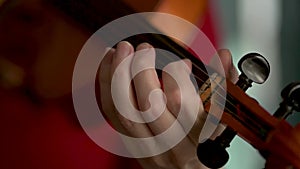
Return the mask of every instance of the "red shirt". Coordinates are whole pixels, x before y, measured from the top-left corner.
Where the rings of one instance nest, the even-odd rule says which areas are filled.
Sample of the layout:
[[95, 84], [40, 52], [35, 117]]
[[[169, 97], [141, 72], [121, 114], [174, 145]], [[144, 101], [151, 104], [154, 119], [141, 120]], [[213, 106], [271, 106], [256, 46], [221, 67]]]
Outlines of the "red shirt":
[[58, 107], [52, 105], [42, 106], [35, 105], [26, 98], [21, 96], [4, 93], [0, 91], [0, 108], [1, 116], [0, 131], [1, 135], [0, 144], [1, 155], [0, 160], [0, 169], [7, 169], [17, 168], [30, 169], [102, 169], [127, 168], [135, 169], [136, 168], [141, 168], [134, 159], [125, 158], [114, 155], [104, 150], [95, 144], [84, 132], [74, 119], [70, 117], [70, 113], [65, 112]]

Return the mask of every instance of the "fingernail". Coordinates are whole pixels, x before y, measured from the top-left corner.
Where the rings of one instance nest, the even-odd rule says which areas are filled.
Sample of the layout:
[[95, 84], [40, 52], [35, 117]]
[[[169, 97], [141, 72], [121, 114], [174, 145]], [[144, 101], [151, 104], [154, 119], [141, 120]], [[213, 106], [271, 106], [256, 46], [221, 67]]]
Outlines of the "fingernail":
[[151, 49], [152, 48], [154, 48], [148, 43], [143, 43], [139, 45], [138, 45], [136, 49], [137, 51], [142, 50], [147, 51]]
[[131, 52], [131, 44], [129, 42], [125, 41], [122, 41], [118, 43], [117, 48], [117, 56], [128, 56]]

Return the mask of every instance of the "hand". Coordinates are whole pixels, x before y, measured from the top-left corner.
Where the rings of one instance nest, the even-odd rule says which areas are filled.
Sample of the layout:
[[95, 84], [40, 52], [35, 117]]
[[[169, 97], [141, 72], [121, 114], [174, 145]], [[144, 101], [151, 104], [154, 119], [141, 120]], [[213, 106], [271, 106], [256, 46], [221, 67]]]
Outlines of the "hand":
[[[121, 132], [129, 136], [139, 138], [151, 137], [160, 134], [170, 127], [175, 122], [181, 106], [182, 106], [186, 116], [195, 116], [195, 107], [197, 119], [195, 126], [201, 129], [205, 115], [201, 101], [190, 79], [191, 67], [192, 63], [188, 60], [179, 61], [168, 65], [163, 70], [161, 82], [159, 79], [154, 68], [155, 52], [151, 45], [144, 43], [139, 45], [136, 49], [137, 53], [134, 54], [134, 48], [127, 42], [120, 42], [115, 49], [111, 49], [106, 55], [102, 61], [99, 72], [100, 96], [100, 107], [113, 126]], [[138, 159], [145, 169], [159, 168], [163, 169], [172, 168], [191, 168], [195, 169], [206, 168], [198, 160], [196, 154], [199, 132], [193, 132], [191, 133], [185, 133], [185, 137], [176, 146], [161, 154], [146, 158]], [[144, 111], [142, 115], [135, 112], [124, 112], [128, 116], [136, 117], [137, 120], [150, 121], [147, 123], [137, 123], [127, 119], [120, 112], [113, 101], [113, 96], [117, 97], [120, 104], [130, 100], [131, 104], [137, 109]], [[234, 81], [238, 78], [236, 70], [232, 65], [231, 55], [228, 50], [220, 50], [219, 53], [227, 77]], [[129, 90], [128, 96], [128, 100], [122, 99], [126, 90]], [[177, 84], [175, 80], [179, 81], [185, 86], [181, 88]], [[184, 131], [184, 126], [179, 126], [177, 132]], [[141, 148], [146, 151], [153, 151], [146, 146]], [[138, 71], [146, 67], [148, 68], [140, 72]], [[189, 106], [193, 102], [196, 106]], [[153, 117], [159, 117], [153, 121]], [[130, 83], [127, 88], [125, 84]], [[170, 73], [176, 76], [175, 79]], [[116, 80], [119, 83], [113, 84]], [[163, 72], [168, 70], [169, 74], [165, 72]], [[153, 96], [151, 100], [150, 94]], [[157, 144], [161, 143], [158, 140]], [[125, 103], [125, 109], [127, 108]]]

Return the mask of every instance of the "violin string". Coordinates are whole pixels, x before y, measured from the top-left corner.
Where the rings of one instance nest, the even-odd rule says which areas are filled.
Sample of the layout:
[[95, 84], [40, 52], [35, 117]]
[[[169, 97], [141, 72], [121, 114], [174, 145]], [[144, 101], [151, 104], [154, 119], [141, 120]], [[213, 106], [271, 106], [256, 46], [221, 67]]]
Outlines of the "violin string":
[[[260, 125], [259, 124], [259, 123], [247, 116], [243, 116], [243, 118], [242, 118], [229, 108], [227, 106], [226, 108], [226, 103], [236, 109], [239, 109], [236, 105], [229, 100], [219, 92], [218, 93], [218, 89], [214, 89], [215, 91], [214, 93], [221, 97], [221, 98], [225, 100], [225, 104], [220, 102], [216, 99], [214, 99], [214, 103], [215, 103], [224, 108], [224, 110], [238, 120], [242, 120], [241, 123], [250, 130], [253, 131], [257, 131], [258, 128], [261, 129], [265, 128], [264, 127]], [[206, 81], [204, 80], [203, 80], [199, 77], [197, 75], [193, 74], [194, 77], [198, 80], [203, 83]], [[211, 80], [220, 87], [221, 90], [224, 90], [223, 86], [221, 85], [213, 79], [209, 79]], [[161, 67], [165, 66], [164, 65], [164, 63], [160, 62], [158, 62], [156, 66]], [[246, 120], [253, 122], [253, 126], [249, 126], [249, 124], [244, 122], [244, 121], [248, 121]], [[170, 61], [171, 59], [169, 55], [165, 55], [164, 58], [169, 58]], [[194, 66], [202, 71], [200, 67], [199, 67], [195, 64], [193, 64]], [[228, 95], [226, 96], [234, 100], [231, 96], [232, 95]], [[257, 135], [261, 135], [261, 133], [258, 133], [256, 132]], [[255, 126], [257, 127], [254, 127]]]
[[[232, 115], [236, 116], [234, 117], [239, 116], [226, 106], [226, 104], [231, 105], [235, 110], [238, 109], [240, 109], [235, 105], [237, 104], [233, 103], [225, 97], [232, 98], [230, 99], [234, 100], [231, 95], [228, 94], [225, 96], [219, 92], [218, 91], [216, 88], [214, 93], [226, 101], [225, 104], [225, 106], [223, 103], [219, 103], [216, 99], [213, 101], [218, 102], [218, 105], [224, 107], [225, 110]], [[226, 91], [222, 85], [215, 81], [215, 79], [210, 79], [209, 76], [210, 77], [208, 73], [195, 63], [193, 62], [191, 62], [193, 66], [193, 68], [198, 70], [200, 71], [207, 76], [211, 81], [215, 82], [215, 83], [220, 90]], [[143, 20], [142, 21], [144, 22], [135, 22], [143, 26], [144, 28], [155, 29], [155, 28], [150, 25], [147, 21]], [[172, 47], [174, 46], [168, 45], [168, 42], [163, 38], [159, 38], [159, 40], [172, 49], [180, 53], [181, 53], [181, 55], [185, 57], [185, 55], [183, 54], [175, 48]], [[192, 75], [200, 82], [204, 83], [207, 79], [205, 80], [195, 74]], [[169, 55], [168, 57], [167, 55], [166, 59], [169, 59], [170, 62], [172, 62], [172, 60]], [[250, 119], [247, 116], [245, 117], [252, 121], [254, 120]], [[163, 66], [164, 63], [160, 63], [158, 64], [163, 64], [160, 66]], [[183, 48], [182, 45], [181, 47]]]
[[[148, 29], [148, 32], [160, 32], [150, 24], [145, 19], [140, 17], [135, 17], [137, 18], [132, 18], [134, 19], [135, 27], [140, 28]], [[166, 41], [166, 39], [159, 37], [158, 41], [162, 42], [169, 47], [178, 52], [182, 54], [181, 55], [185, 57], [185, 55], [181, 53], [181, 52], [177, 50]], [[214, 92], [221, 97], [223, 99], [229, 104], [235, 108], [237, 109], [237, 108], [234, 103], [232, 103], [228, 100], [226, 98], [222, 93], [221, 95], [218, 91]], [[209, 76], [206, 71], [201, 68], [196, 64], [192, 62], [193, 68], [194, 68], [200, 71], [208, 77], [210, 77]], [[126, 29], [121, 29], [117, 28], [117, 29], [111, 31], [115, 33], [115, 35], [119, 35], [117, 33], [121, 31], [121, 30], [126, 31]], [[204, 82], [208, 79], [205, 80], [202, 80], [201, 78], [196, 75], [194, 75], [195, 78], [201, 82], [205, 83]], [[221, 89], [221, 90], [226, 91], [222, 85], [221, 85], [217, 82], [214, 83]], [[169, 59], [170, 62], [173, 60], [169, 57], [171, 56], [166, 56], [166, 59]], [[230, 95], [227, 95], [227, 97], [231, 97]], [[181, 47], [183, 48], [182, 45]], [[210, 80], [212, 80], [211, 78]]]
[[[264, 130], [265, 131], [269, 130], [264, 127], [266, 126], [263, 126], [258, 122], [254, 120], [247, 116], [242, 116], [237, 114], [233, 112], [221, 103], [216, 100], [215, 102], [220, 106], [224, 106], [225, 107], [224, 109], [231, 115], [241, 123], [247, 128], [251, 131], [252, 131], [257, 135], [263, 139], [264, 136], [262, 135]], [[250, 122], [245, 122], [248, 120]], [[251, 121], [251, 126], [250, 124]], [[244, 118], [241, 118], [242, 117]]]
[[[227, 103], [234, 107], [235, 108], [237, 108], [234, 103], [230, 102], [227, 98], [226, 100], [226, 96], [223, 96], [223, 94], [220, 94], [217, 90], [218, 89], [214, 89], [217, 91], [213, 92], [215, 93], [219, 96], [227, 102], [225, 103]], [[204, 83], [205, 81], [203, 80], [199, 77], [195, 75], [194, 76], [195, 78]], [[223, 86], [221, 85], [217, 82], [215, 82], [214, 78], [213, 80], [220, 88], [221, 86], [221, 90], [224, 90]], [[164, 65], [157, 65], [161, 67]], [[233, 114], [233, 112], [231, 111], [229, 112]], [[230, 97], [232, 96], [228, 95], [226, 95]], [[221, 105], [225, 107], [227, 106], [223, 105]], [[160, 64], [160, 63], [161, 62], [157, 63]], [[169, 56], [164, 56], [167, 57]]]
[[[233, 103], [229, 100], [225, 98], [227, 97], [225, 96], [219, 92], [218, 93], [217, 89], [215, 89], [216, 91], [213, 93], [215, 93], [223, 99], [226, 100], [226, 104], [227, 103], [234, 107], [235, 108], [237, 108], [234, 103]], [[220, 86], [220, 89], [225, 91], [224, 87], [217, 82], [213, 79], [209, 79], [212, 80], [219, 88]], [[204, 84], [205, 80], [203, 80], [199, 77], [197, 75], [193, 74], [193, 78], [194, 77], [201, 82], [203, 82]], [[193, 64], [193, 66], [194, 66], [202, 71], [196, 64]], [[158, 65], [158, 67], [163, 67], [163, 65], [159, 62], [160, 63], [157, 63], [162, 65]], [[229, 96], [232, 100], [232, 97], [229, 95], [227, 95], [228, 98]], [[164, 57], [170, 58], [170, 56], [166, 56]]]
[[[149, 32], [153, 32], [152, 31], [155, 30], [154, 32], [157, 32], [156, 28], [155, 28], [146, 20], [144, 18], [136, 17], [134, 22], [138, 24], [137, 26], [140, 27], [149, 29]], [[203, 73], [209, 77], [209, 76], [206, 72], [206, 71], [201, 68], [196, 64], [192, 62], [193, 67], [199, 70]], [[161, 42], [162, 42], [166, 45], [170, 44], [167, 42], [166, 43], [166, 39], [159, 37], [158, 37], [160, 41]], [[220, 89], [221, 88], [224, 92], [225, 91], [224, 87], [218, 83], [216, 81], [216, 83]], [[218, 95], [227, 101], [226, 96], [224, 96], [218, 92], [217, 93]], [[199, 81], [203, 82], [205, 81], [201, 79], [201, 78], [196, 75], [194, 75]], [[229, 101], [230, 104], [236, 108], [234, 104]], [[172, 48], [172, 46], [170, 45], [168, 47]], [[172, 49], [176, 50], [176, 48], [174, 48]], [[182, 56], [185, 56], [183, 53]], [[229, 94], [228, 97], [231, 97]], [[177, 51], [179, 52], [178, 49]], [[166, 57], [169, 58], [171, 57]], [[137, 20], [139, 21], [136, 21]], [[171, 59], [170, 60], [171, 62]]]
[[[225, 104], [220, 102], [216, 99], [215, 98], [214, 103], [216, 103], [218, 106], [223, 107], [225, 108], [223, 109], [227, 111], [226, 112], [233, 116], [234, 118], [238, 120], [242, 120], [243, 121], [239, 121], [245, 125], [243, 126], [245, 126], [252, 131], [257, 131], [258, 127], [260, 130], [264, 128], [264, 127], [260, 125], [260, 124], [249, 117], [247, 116], [243, 116], [243, 118], [240, 118], [241, 116], [234, 112], [230, 109], [227, 107], [226, 107], [226, 103], [229, 103], [230, 104], [235, 108], [237, 109], [237, 105], [236, 107], [235, 104], [231, 103], [229, 100], [225, 99], [226, 101], [226, 102]], [[249, 126], [249, 124], [244, 122], [247, 121], [247, 120], [252, 122], [253, 124], [253, 126]], [[217, 94], [221, 97], [223, 96], [218, 92], [214, 92]], [[204, 82], [203, 80], [198, 77], [196, 75], [196, 78], [199, 78], [200, 81]], [[259, 133], [255, 133], [259, 135], [261, 134]]]

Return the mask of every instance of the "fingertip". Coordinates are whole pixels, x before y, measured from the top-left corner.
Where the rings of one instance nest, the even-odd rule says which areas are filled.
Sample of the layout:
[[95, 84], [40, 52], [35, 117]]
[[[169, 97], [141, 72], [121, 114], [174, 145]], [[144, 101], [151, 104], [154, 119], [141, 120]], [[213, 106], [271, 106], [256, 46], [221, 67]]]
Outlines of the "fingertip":
[[100, 64], [100, 68], [103, 64], [109, 64], [110, 65], [112, 61], [112, 56], [114, 55], [115, 51], [115, 49], [113, 48], [106, 48], [105, 50], [105, 54]]
[[136, 49], [137, 51], [141, 50], [150, 49], [154, 47], [148, 43], [144, 42], [144, 43], [139, 44]]
[[[209, 64], [210, 66], [216, 70], [216, 72], [220, 73], [220, 74], [224, 75], [233, 82], [236, 82], [238, 78], [238, 73], [234, 65], [233, 64], [232, 54], [231, 54], [230, 50], [226, 49], [221, 49], [217, 51], [217, 55], [214, 56], [211, 60]], [[220, 65], [221, 64], [223, 65]], [[224, 73], [226, 74], [223, 74]]]
[[231, 53], [229, 49], [223, 48], [225, 49], [219, 49], [218, 52], [219, 55], [227, 55], [231, 56]]
[[220, 49], [219, 51], [218, 49], [218, 54], [223, 64], [223, 65], [230, 66], [233, 64], [232, 57], [232, 55], [229, 49]]
[[183, 60], [188, 67], [190, 72], [192, 69], [192, 62], [188, 59], [183, 59]]
[[217, 51], [219, 52], [218, 53], [220, 57], [220, 59], [222, 63], [225, 70], [226, 77], [230, 79], [233, 83], [237, 82], [238, 78], [238, 74], [237, 70], [233, 64], [233, 60], [232, 55], [229, 49], [221, 49]]
[[113, 55], [116, 50], [113, 48], [106, 48], [106, 52], [105, 57]]
[[126, 41], [122, 41], [118, 43], [116, 49], [116, 57], [125, 57], [134, 52], [132, 51], [134, 50], [132, 45], [128, 42]]
[[117, 48], [124, 47], [122, 46], [131, 47], [133, 46], [127, 41], [121, 41], [117, 44]]

